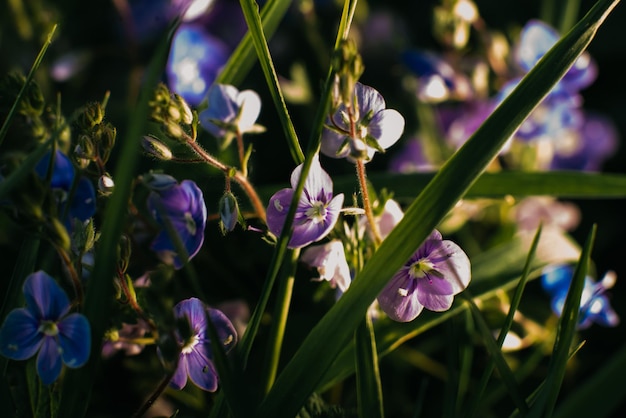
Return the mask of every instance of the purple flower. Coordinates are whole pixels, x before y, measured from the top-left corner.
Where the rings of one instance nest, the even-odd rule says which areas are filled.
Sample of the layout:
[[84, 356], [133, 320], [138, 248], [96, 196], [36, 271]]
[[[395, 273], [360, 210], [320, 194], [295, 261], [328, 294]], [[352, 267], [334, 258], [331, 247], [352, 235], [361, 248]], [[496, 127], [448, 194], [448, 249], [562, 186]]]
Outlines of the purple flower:
[[[208, 107], [199, 114], [199, 119], [202, 126], [215, 137], [221, 139], [225, 137], [230, 133], [231, 135], [238, 132], [241, 134], [248, 132], [260, 132], [263, 128], [255, 123], [260, 113], [261, 105], [261, 101], [259, 95], [255, 92], [251, 90], [245, 90], [240, 92], [237, 88], [231, 85], [215, 84], [209, 89], [208, 96]], [[229, 145], [226, 140], [224, 146]]]
[[405, 123], [403, 116], [396, 110], [385, 108], [385, 101], [381, 94], [373, 88], [357, 82], [354, 91], [354, 99], [357, 104], [356, 108], [353, 135], [351, 134], [350, 119], [345, 105], [341, 105], [337, 111], [327, 120], [326, 127], [323, 132], [321, 142], [321, 153], [333, 158], [346, 158], [351, 161], [361, 160], [370, 161], [376, 151], [382, 152], [393, 145], [399, 139], [403, 132]]
[[181, 349], [176, 370], [170, 382], [170, 386], [179, 390], [184, 388], [189, 377], [196, 386], [206, 391], [213, 392], [217, 389], [218, 383], [217, 371], [213, 362], [213, 352], [208, 330], [208, 323], [209, 317], [216, 330], [225, 351], [228, 352], [237, 343], [237, 334], [232, 324], [222, 312], [216, 309], [209, 308], [200, 300], [196, 298], [191, 298], [179, 302], [174, 308], [174, 314], [176, 318], [184, 318], [188, 320], [191, 332], [191, 336], [185, 341], [178, 335], [178, 343]]
[[[96, 201], [95, 190], [92, 183], [85, 177], [80, 177], [70, 201], [68, 202], [73, 183], [75, 180], [75, 170], [69, 158], [65, 154], [56, 149], [53, 165], [52, 176], [50, 182], [50, 186], [58, 202], [59, 214], [65, 213], [65, 206], [69, 203], [68, 214], [68, 218], [64, 219], [64, 223], [67, 227], [71, 224], [70, 220], [76, 218], [83, 222], [94, 215], [96, 208]], [[34, 168], [36, 172], [41, 179], [45, 179], [49, 168], [51, 152], [47, 152]]]
[[393, 156], [390, 163], [390, 171], [393, 172], [405, 174], [420, 172], [434, 171], [437, 167], [429, 161], [425, 153], [421, 138], [417, 137], [414, 137], [405, 142], [402, 150]]
[[347, 263], [343, 243], [339, 240], [334, 240], [322, 245], [311, 246], [304, 250], [300, 259], [307, 266], [316, 268], [319, 274], [319, 280], [327, 280], [333, 288], [338, 287], [341, 292], [345, 292], [349, 286], [351, 281], [351, 276], [349, 267]]
[[451, 307], [454, 295], [458, 294], [468, 286], [470, 279], [470, 262], [468, 257], [462, 249], [452, 241], [444, 240], [439, 232], [435, 230], [431, 234], [407, 262], [392, 278], [378, 296], [378, 302], [383, 311], [393, 320], [401, 322], [409, 322], [416, 318], [424, 308], [438, 312], [447, 310]]
[[[293, 224], [293, 233], [288, 244], [289, 248], [300, 248], [324, 238], [333, 228], [338, 218], [344, 199], [343, 193], [333, 197], [333, 184], [329, 175], [322, 169], [317, 156], [312, 162], [309, 173], [305, 182], [303, 191], [299, 200]], [[297, 186], [302, 169], [302, 165], [298, 165], [291, 174], [291, 182], [292, 188], [286, 188], [278, 191], [271, 197], [267, 209], [267, 224], [270, 231], [276, 235], [280, 235], [290, 206], [294, 190]]]
[[165, 175], [152, 176], [147, 185], [152, 189], [148, 197], [147, 205], [153, 217], [163, 228], [151, 244], [151, 249], [157, 252], [165, 262], [172, 263], [177, 270], [183, 266], [183, 261], [177, 251], [175, 241], [170, 235], [170, 224], [172, 230], [176, 232], [180, 241], [187, 253], [189, 260], [198, 253], [203, 243], [207, 216], [207, 211], [201, 189], [191, 180], [184, 180], [179, 185], [173, 177]]
[[182, 24], [174, 36], [166, 68], [170, 89], [182, 97], [192, 106], [198, 106], [205, 97], [209, 88], [213, 83], [222, 67], [226, 62], [230, 54], [230, 49], [224, 42], [205, 31], [203, 27], [193, 24]]
[[[612, 308], [606, 295], [606, 290], [612, 287], [616, 280], [615, 272], [609, 271], [601, 281], [596, 283], [591, 277], [586, 276], [580, 303], [580, 308], [577, 329], [586, 329], [594, 323], [604, 326], [611, 327], [617, 326], [619, 322], [619, 318]], [[541, 278], [541, 284], [543, 288], [551, 297], [551, 306], [554, 313], [560, 316], [562, 312], [572, 278], [573, 278], [574, 270], [571, 266], [559, 264], [549, 266], [543, 270]]]
[[15, 309], [8, 314], [0, 331], [0, 353], [13, 360], [25, 360], [37, 354], [37, 371], [43, 384], [51, 384], [57, 379], [61, 371], [63, 363], [70, 368], [77, 368], [85, 364], [89, 356], [91, 343], [91, 335], [89, 323], [84, 315], [77, 313], [69, 313], [70, 305], [67, 295], [52, 277], [40, 270], [28, 276], [24, 282], [23, 289], [27, 307]]

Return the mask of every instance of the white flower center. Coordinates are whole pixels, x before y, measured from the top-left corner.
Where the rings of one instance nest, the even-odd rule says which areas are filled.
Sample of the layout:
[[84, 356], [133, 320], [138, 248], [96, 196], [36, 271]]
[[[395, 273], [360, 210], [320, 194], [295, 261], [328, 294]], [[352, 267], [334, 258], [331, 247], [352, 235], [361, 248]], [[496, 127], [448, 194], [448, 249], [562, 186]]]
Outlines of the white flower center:
[[199, 339], [198, 335], [195, 335], [182, 347], [181, 352], [183, 354], [188, 354], [192, 352], [194, 347], [199, 343]]
[[323, 202], [314, 202], [312, 206], [306, 211], [306, 215], [308, 219], [312, 220], [315, 224], [320, 223], [324, 221], [326, 216], [326, 208]]
[[409, 277], [413, 279], [423, 278], [429, 273], [434, 270], [434, 265], [431, 261], [426, 258], [423, 258], [410, 265], [409, 269]]

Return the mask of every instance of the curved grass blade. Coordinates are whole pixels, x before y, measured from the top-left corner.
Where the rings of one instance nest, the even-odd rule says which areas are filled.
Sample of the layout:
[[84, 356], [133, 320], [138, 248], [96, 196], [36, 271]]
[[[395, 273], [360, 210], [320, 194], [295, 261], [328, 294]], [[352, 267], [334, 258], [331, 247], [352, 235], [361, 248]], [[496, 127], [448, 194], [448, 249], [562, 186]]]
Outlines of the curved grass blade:
[[299, 141], [292, 122], [281, 90], [279, 84], [278, 79], [269, 50], [268, 44], [263, 31], [261, 18], [258, 12], [258, 7], [253, 0], [241, 0], [240, 2], [244, 15], [246, 21], [248, 25], [261, 66], [276, 109], [293, 159], [296, 165], [304, 162], [304, 155], [300, 146]]
[[345, 343], [345, 334], [353, 332], [359, 324], [369, 305], [373, 301], [392, 275], [405, 262], [469, 188], [523, 121], [565, 73], [592, 40], [597, 30], [618, 1], [601, 0], [575, 27], [554, 46], [524, 78], [509, 96], [442, 168], [407, 210], [403, 219], [385, 240], [360, 273], [349, 289], [312, 330], [278, 378], [272, 390], [261, 404], [258, 412], [258, 416], [292, 417], [316, 388]]
[[566, 369], [567, 362], [570, 357], [570, 349], [576, 333], [580, 308], [580, 303], [586, 277], [590, 262], [590, 257], [596, 233], [596, 225], [593, 225], [586, 242], [581, 256], [574, 273], [557, 328], [557, 333], [552, 356], [543, 390], [539, 393], [537, 401], [532, 407], [527, 417], [538, 417], [551, 416], [554, 409]]
[[[253, 44], [252, 35], [249, 31], [235, 50], [214, 83], [238, 85], [242, 82], [254, 64], [256, 57]], [[267, 37], [271, 37], [276, 30], [281, 20], [287, 11], [292, 2], [289, 0], [268, 0], [261, 11], [261, 18], [263, 25], [263, 31]]]
[[114, 288], [112, 280], [117, 258], [117, 250], [128, 208], [128, 203], [140, 149], [140, 140], [148, 120], [148, 103], [165, 65], [172, 37], [179, 24], [177, 19], [172, 24], [166, 38], [160, 44], [148, 69], [147, 77], [137, 104], [129, 116], [128, 129], [125, 137], [114, 177], [116, 182], [114, 191], [106, 209], [99, 246], [92, 275], [89, 280], [85, 301], [84, 313], [88, 319], [91, 326], [92, 340], [90, 358], [86, 365], [79, 369], [69, 370], [63, 382], [62, 394], [59, 407], [59, 417], [81, 417], [85, 415], [91, 394], [93, 378], [100, 356], [102, 340], [110, 314]]

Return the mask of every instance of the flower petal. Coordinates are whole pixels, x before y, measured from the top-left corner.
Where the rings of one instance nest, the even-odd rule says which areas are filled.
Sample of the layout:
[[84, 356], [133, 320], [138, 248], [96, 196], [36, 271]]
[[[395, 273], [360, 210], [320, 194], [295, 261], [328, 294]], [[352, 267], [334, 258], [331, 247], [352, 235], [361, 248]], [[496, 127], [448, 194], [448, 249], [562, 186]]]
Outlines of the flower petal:
[[397, 142], [404, 130], [405, 124], [405, 119], [399, 112], [393, 109], [385, 109], [375, 114], [368, 128], [368, 132], [376, 139], [378, 143], [383, 149], [387, 149]]
[[85, 364], [89, 357], [91, 346], [91, 332], [89, 323], [87, 319], [84, 315], [78, 313], [74, 313], [67, 316], [57, 325], [59, 330], [59, 343], [62, 350], [62, 360], [68, 367], [73, 368], [80, 367]]
[[403, 267], [399, 272], [395, 274], [378, 296], [377, 300], [381, 308], [392, 320], [402, 322], [409, 322], [416, 318], [422, 311], [424, 306], [419, 302], [416, 285], [416, 280], [409, 278], [407, 268]]
[[43, 342], [37, 358], [37, 371], [41, 379], [42, 383], [47, 385], [53, 383], [58, 377], [61, 371], [62, 367], [61, 350], [55, 338], [50, 336], [43, 337]]
[[188, 373], [191, 380], [195, 385], [204, 390], [211, 392], [217, 391], [218, 381], [217, 372], [211, 360], [210, 343], [205, 344], [199, 344], [194, 347], [192, 352], [187, 355], [186, 358], [188, 365]]
[[428, 259], [435, 265], [435, 268], [452, 287], [453, 294], [457, 294], [467, 287], [471, 278], [471, 271], [470, 260], [463, 250], [454, 242], [448, 240], [444, 240], [428, 255]]
[[259, 95], [254, 90], [243, 90], [237, 97], [237, 103], [241, 109], [239, 117], [238, 126], [241, 133], [243, 133], [250, 129], [255, 123], [261, 111], [261, 100]]
[[361, 118], [365, 116], [370, 111], [374, 113], [385, 108], [385, 101], [382, 95], [375, 88], [363, 84], [358, 81], [355, 85], [354, 94], [357, 99]]
[[[337, 221], [343, 203], [344, 197], [342, 193], [333, 198], [326, 208], [326, 214], [325, 219], [321, 222], [316, 222], [307, 219], [301, 223], [294, 222], [294, 230], [288, 246], [291, 248], [301, 248], [313, 242], [319, 241], [327, 235], [334, 227]], [[307, 217], [300, 213], [300, 217], [304, 219]]]
[[417, 295], [419, 302], [427, 309], [431, 311], [440, 312], [448, 310], [451, 306], [453, 301], [454, 296], [420, 291], [418, 289]]
[[38, 331], [39, 323], [28, 310], [24, 308], [19, 308], [11, 311], [7, 316], [4, 323], [0, 329], [0, 354], [13, 360], [24, 360], [33, 356], [41, 346], [43, 339], [43, 334]]
[[208, 312], [212, 323], [216, 330], [217, 334], [225, 352], [227, 352], [231, 350], [237, 342], [238, 338], [236, 331], [233, 325], [226, 315], [220, 310], [212, 308], [208, 308]]
[[268, 228], [273, 234], [277, 236], [281, 235], [283, 226], [293, 197], [293, 189], [282, 189], [277, 192], [271, 197], [267, 208], [267, 212], [266, 216]]
[[28, 276], [25, 281], [23, 286], [23, 290], [28, 309], [38, 321], [42, 319], [56, 321], [67, 313], [70, 308], [69, 300], [65, 292], [57, 283], [53, 278], [41, 270]]
[[207, 320], [206, 315], [206, 305], [198, 298], [193, 297], [179, 302], [174, 308], [174, 313], [176, 318], [182, 318], [186, 317], [189, 321], [190, 327], [194, 334], [198, 336], [199, 338], [204, 339], [206, 335]]
[[188, 355], [184, 354], [180, 354], [178, 363], [177, 368], [168, 385], [175, 389], [180, 390], [184, 388], [187, 382], [188, 375], [188, 371], [187, 360]]

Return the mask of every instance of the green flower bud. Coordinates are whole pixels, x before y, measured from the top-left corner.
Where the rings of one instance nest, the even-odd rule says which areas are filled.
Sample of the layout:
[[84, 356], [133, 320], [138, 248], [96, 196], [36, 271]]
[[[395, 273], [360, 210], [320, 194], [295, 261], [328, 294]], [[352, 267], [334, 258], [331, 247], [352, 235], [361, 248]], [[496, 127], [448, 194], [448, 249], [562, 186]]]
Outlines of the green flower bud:
[[77, 121], [77, 125], [81, 128], [85, 130], [91, 129], [97, 125], [102, 123], [104, 116], [104, 110], [99, 102], [92, 102], [94, 103], [87, 104], [78, 117]]
[[218, 205], [220, 217], [220, 221], [219, 224], [221, 231], [224, 235], [228, 232], [233, 231], [238, 221], [239, 217], [239, 211], [237, 199], [235, 197], [231, 192], [225, 192], [221, 198]]
[[149, 156], [151, 156], [159, 160], [165, 160], [163, 161], [171, 160], [173, 155], [169, 147], [155, 137], [153, 136], [144, 136], [142, 139], [141, 144], [145, 153]]

